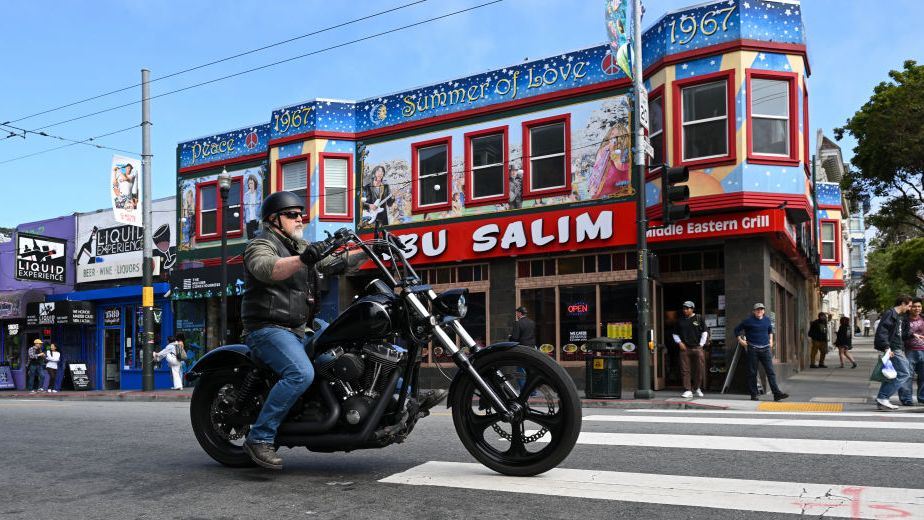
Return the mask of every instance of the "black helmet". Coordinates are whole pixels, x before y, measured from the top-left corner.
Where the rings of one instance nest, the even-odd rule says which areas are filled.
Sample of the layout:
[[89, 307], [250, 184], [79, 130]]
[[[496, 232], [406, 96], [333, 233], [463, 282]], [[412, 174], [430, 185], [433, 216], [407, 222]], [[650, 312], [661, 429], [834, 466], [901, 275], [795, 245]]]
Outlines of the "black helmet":
[[262, 220], [267, 221], [270, 216], [290, 208], [298, 208], [304, 212], [304, 199], [297, 194], [287, 191], [279, 191], [271, 194], [264, 199], [261, 211]]

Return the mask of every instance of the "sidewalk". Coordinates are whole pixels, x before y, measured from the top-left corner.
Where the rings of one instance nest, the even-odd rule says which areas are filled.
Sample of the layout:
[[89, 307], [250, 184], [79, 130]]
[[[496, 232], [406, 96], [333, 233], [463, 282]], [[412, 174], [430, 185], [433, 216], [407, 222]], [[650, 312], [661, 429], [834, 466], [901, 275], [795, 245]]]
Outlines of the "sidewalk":
[[[582, 399], [583, 408], [637, 409], [641, 408], [764, 411], [771, 411], [775, 408], [787, 411], [876, 411], [875, 398], [880, 383], [869, 381], [870, 372], [875, 364], [877, 352], [872, 348], [872, 338], [855, 337], [852, 353], [860, 366], [852, 370], [848, 361], [845, 368], [840, 368], [837, 351], [828, 353], [826, 359], [827, 368], [807, 369], [780, 383], [783, 391], [791, 395], [788, 399], [776, 404], [768, 393], [761, 397], [761, 401], [750, 401], [749, 396], [744, 394], [722, 394], [707, 392], [704, 398], [682, 399], [676, 390], [657, 391], [652, 400], [632, 399], [634, 389], [624, 388], [622, 394], [625, 399]], [[120, 390], [46, 393], [42, 392], [33, 394], [27, 391], [0, 391], [0, 399], [20, 399], [82, 401], [142, 401], [187, 402], [191, 399], [192, 387], [181, 390], [129, 391]], [[924, 413], [924, 406], [903, 407], [893, 413]]]

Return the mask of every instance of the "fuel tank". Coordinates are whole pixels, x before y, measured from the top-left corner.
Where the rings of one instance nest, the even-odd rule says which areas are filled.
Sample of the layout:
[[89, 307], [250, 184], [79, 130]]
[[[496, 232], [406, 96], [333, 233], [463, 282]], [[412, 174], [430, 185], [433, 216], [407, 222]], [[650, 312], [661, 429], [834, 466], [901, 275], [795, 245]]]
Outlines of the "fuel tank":
[[350, 306], [333, 321], [320, 335], [315, 343], [317, 351], [320, 352], [322, 346], [357, 340], [365, 341], [386, 336], [393, 331], [392, 314], [395, 296], [378, 294], [362, 297]]

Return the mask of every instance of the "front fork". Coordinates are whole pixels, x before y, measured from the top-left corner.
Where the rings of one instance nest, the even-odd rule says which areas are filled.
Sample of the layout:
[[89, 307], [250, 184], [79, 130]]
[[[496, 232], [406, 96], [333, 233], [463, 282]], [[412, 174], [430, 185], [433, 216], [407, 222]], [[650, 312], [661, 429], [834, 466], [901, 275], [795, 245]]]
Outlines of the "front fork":
[[[466, 372], [473, 380], [484, 396], [488, 398], [495, 408], [507, 421], [512, 420], [519, 411], [518, 405], [508, 406], [486, 381], [479, 374], [463, 351], [458, 348], [452, 340], [438, 324], [436, 318], [429, 313], [425, 306], [421, 303], [416, 294], [407, 294], [407, 299], [418, 314], [430, 322], [433, 335], [444, 348], [451, 353], [458, 367]], [[450, 323], [455, 333], [459, 336], [464, 344], [471, 350], [475, 349], [476, 343], [470, 335], [458, 321], [454, 320]], [[514, 396], [517, 392], [508, 381], [504, 381]], [[432, 293], [431, 298], [436, 297]]]

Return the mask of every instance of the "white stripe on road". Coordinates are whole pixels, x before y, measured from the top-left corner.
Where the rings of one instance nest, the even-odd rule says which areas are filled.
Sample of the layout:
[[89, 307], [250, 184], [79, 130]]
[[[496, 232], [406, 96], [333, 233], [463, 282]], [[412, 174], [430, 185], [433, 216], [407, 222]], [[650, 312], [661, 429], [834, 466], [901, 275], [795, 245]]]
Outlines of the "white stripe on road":
[[784, 415], [807, 416], [848, 417], [879, 417], [887, 420], [900, 419], [911, 419], [924, 420], [924, 413], [920, 412], [805, 412], [767, 411], [723, 410], [661, 409], [627, 409], [623, 412], [634, 414], [679, 414], [710, 415], [714, 414], [729, 415]]
[[[763, 452], [876, 457], [881, 457], [886, 453], [891, 458], [905, 458], [920, 459], [924, 458], [924, 444], [900, 442], [859, 441], [782, 438], [742, 437], [702, 435], [651, 434], [630, 434], [595, 432], [581, 432], [578, 439], [578, 444], [667, 448]], [[548, 442], [548, 433], [537, 442]]]
[[910, 489], [749, 480], [570, 469], [558, 468], [532, 478], [502, 476], [478, 464], [431, 461], [378, 481], [384, 483], [457, 488], [519, 493], [562, 496], [644, 503], [716, 508], [721, 509], [853, 518], [924, 517], [924, 499], [920, 490]]
[[605, 415], [592, 415], [583, 417], [583, 421], [639, 423], [664, 423], [690, 425], [696, 424], [748, 426], [830, 428], [896, 429], [917, 430], [924, 430], [924, 422], [885, 422], [863, 421], [829, 421], [805, 419], [755, 418], [693, 417], [639, 416]]

